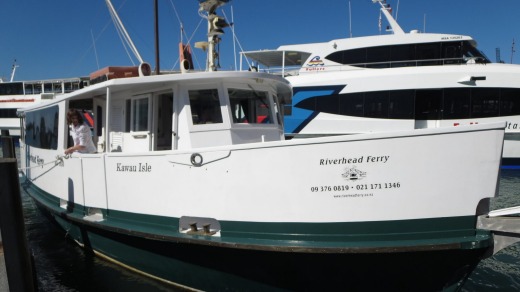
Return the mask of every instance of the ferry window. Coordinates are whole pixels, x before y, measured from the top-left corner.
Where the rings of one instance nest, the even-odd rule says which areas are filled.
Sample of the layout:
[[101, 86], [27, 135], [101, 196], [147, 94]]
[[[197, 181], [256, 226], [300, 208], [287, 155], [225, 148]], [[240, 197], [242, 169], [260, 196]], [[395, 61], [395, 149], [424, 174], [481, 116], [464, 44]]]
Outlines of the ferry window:
[[149, 105], [149, 101], [148, 97], [144, 97], [146, 98], [141, 98], [132, 100], [131, 125], [131, 131], [148, 131], [148, 121]]
[[389, 96], [387, 91], [382, 91], [380, 92], [369, 92], [365, 93], [365, 102], [364, 107], [365, 117], [376, 118], [388, 118], [388, 96]]
[[499, 88], [482, 88], [480, 89], [473, 89], [472, 92], [471, 111], [471, 115], [473, 118], [488, 117], [493, 117], [498, 116], [499, 110]]
[[46, 93], [50, 93], [54, 92], [53, 89], [53, 84], [51, 83], [44, 83], [44, 92]]
[[459, 42], [447, 42], [442, 44], [442, 48], [444, 61], [445, 64], [460, 64], [462, 61], [462, 50], [461, 43]]
[[53, 92], [58, 93], [62, 93], [62, 84], [60, 83], [54, 83], [53, 86]]
[[374, 68], [385, 68], [389, 67], [389, 65], [388, 61], [390, 58], [390, 50], [391, 52], [390, 46], [382, 46], [378, 47], [373, 47], [367, 48], [367, 63], [376, 63], [374, 64], [367, 65], [367, 67]]
[[31, 84], [25, 84], [25, 94], [29, 94], [27, 95], [33, 94], [33, 85]]
[[391, 46], [391, 56], [390, 60], [393, 61], [413, 60], [417, 59], [415, 57], [415, 47], [414, 45], [410, 45], [406, 44], [408, 45], [399, 45]]
[[17, 118], [16, 112], [18, 111], [15, 109], [0, 109], [0, 118]]
[[397, 90], [395, 91], [390, 91], [389, 94], [388, 117], [392, 119], [414, 119], [414, 106], [413, 108], [415, 91], [413, 90]]
[[51, 149], [56, 150], [57, 148], [58, 131], [59, 117], [59, 106], [53, 106], [51, 107], [26, 113], [25, 120], [26, 127], [25, 130], [25, 141], [27, 145], [45, 149]]
[[217, 89], [205, 89], [201, 90], [189, 90], [190, 108], [191, 106], [192, 120], [194, 125], [200, 124], [221, 123], [223, 122], [221, 113], [219, 97]]
[[520, 90], [512, 88], [505, 88], [501, 90], [500, 107], [500, 116], [520, 115]]
[[340, 115], [355, 116], [362, 117], [364, 114], [364, 97], [363, 93], [352, 93], [350, 94], [341, 94], [339, 99], [340, 107]]
[[338, 114], [339, 112], [339, 96], [338, 94], [335, 94], [331, 95], [319, 96], [316, 100], [316, 111], [334, 114]]
[[443, 119], [465, 119], [470, 117], [470, 89], [464, 88], [451, 88], [444, 90], [443, 115]]
[[[441, 65], [439, 64], [440, 54], [440, 44], [438, 43], [431, 43], [429, 44], [417, 44], [416, 49], [417, 59], [421, 61], [417, 63], [421, 66], [436, 65]], [[427, 61], [430, 60], [432, 61]]]
[[470, 43], [466, 41], [463, 44], [463, 53], [462, 53], [464, 58], [474, 58], [480, 63], [490, 63], [490, 61], [485, 55], [485, 54], [480, 51], [476, 48]]
[[37, 94], [42, 93], [42, 84], [34, 84], [34, 90], [33, 94]]
[[0, 95], [16, 95], [23, 94], [24, 87], [22, 82], [17, 82], [15, 83], [0, 83]]
[[443, 90], [427, 89], [429, 90], [416, 90], [415, 111], [415, 120], [436, 120], [440, 118], [440, 108]]
[[259, 91], [251, 90], [237, 89], [229, 88], [228, 93], [231, 107], [233, 123], [237, 123], [250, 124], [254, 123], [261, 124], [259, 123], [268, 124], [273, 123], [272, 117], [269, 104], [268, 93]]
[[363, 48], [359, 49], [355, 49], [336, 52], [333, 53], [325, 57], [325, 59], [338, 63], [343, 64], [365, 64], [367, 56], [366, 52], [366, 48]]

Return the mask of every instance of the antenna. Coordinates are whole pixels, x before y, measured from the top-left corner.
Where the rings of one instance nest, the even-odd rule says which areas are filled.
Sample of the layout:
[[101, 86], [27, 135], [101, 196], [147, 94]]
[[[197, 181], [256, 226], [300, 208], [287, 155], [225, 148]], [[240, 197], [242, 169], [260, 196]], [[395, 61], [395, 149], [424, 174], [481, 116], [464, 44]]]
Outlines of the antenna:
[[13, 82], [14, 81], [15, 71], [16, 73], [16, 68], [20, 67], [16, 64], [16, 59], [15, 59], [13, 64], [10, 78], [10, 82]]
[[230, 1], [228, 0], [199, 0], [199, 15], [204, 18], [208, 21], [208, 37], [207, 42], [199, 42], [195, 44], [195, 47], [200, 48], [207, 49], [207, 57], [206, 70], [211, 72], [216, 71], [219, 66], [218, 62], [219, 58], [218, 45], [221, 39], [218, 37], [224, 33], [223, 28], [229, 26], [229, 25], [224, 18], [220, 17], [216, 14], [216, 9]]
[[349, 1], [349, 35], [351, 39], [352, 37], [352, 23], [351, 8], [351, 1]]
[[515, 52], [515, 42], [513, 37], [511, 52], [511, 65], [513, 62], [513, 56]]
[[96, 59], [97, 67], [99, 70], [99, 64], [97, 52], [96, 47], [95, 41], [92, 30], [91, 31], [91, 35], [93, 43], [93, 47]]
[[388, 22], [393, 33], [401, 35], [406, 34], [403, 30], [392, 16], [391, 13], [392, 9], [391, 8], [387, 3], [386, 5], [386, 0], [385, 1], [381, 0], [372, 0], [373, 3], [379, 3], [381, 7], [380, 12], [380, 17], [379, 24], [381, 28], [381, 13], [384, 15]]

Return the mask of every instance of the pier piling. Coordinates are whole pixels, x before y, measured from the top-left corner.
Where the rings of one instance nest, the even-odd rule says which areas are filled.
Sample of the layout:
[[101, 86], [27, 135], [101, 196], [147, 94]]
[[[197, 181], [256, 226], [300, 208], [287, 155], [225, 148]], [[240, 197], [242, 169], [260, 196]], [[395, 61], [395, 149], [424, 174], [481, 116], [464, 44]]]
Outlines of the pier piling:
[[[16, 158], [1, 158], [0, 161], [0, 192], [0, 228], [4, 252], [4, 256], [9, 287], [9, 291], [26, 291], [31, 292], [37, 290], [33, 267], [26, 237], [19, 181], [18, 166]], [[3, 144], [3, 150], [5, 145]]]

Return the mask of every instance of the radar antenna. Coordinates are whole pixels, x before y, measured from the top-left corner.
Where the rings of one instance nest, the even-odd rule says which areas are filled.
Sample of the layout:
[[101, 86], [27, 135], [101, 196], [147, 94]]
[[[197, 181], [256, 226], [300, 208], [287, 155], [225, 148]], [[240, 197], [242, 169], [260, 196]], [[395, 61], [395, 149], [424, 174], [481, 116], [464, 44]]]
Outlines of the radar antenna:
[[230, 1], [228, 0], [199, 0], [199, 15], [208, 20], [208, 38], [207, 42], [199, 42], [195, 44], [195, 48], [201, 48], [207, 52], [207, 60], [206, 71], [216, 71], [220, 67], [218, 63], [219, 57], [218, 47], [217, 46], [221, 40], [219, 36], [224, 33], [223, 28], [230, 26], [223, 17], [218, 16], [216, 13], [216, 9], [224, 5]]

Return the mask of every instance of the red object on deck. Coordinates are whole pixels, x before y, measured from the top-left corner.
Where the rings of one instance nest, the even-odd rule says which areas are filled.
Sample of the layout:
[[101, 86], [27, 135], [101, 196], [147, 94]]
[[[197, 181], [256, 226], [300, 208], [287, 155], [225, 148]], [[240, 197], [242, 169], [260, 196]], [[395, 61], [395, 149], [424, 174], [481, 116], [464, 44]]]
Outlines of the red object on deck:
[[110, 66], [101, 69], [90, 74], [90, 84], [94, 84], [102, 82], [108, 80], [118, 78], [139, 77], [138, 66]]

